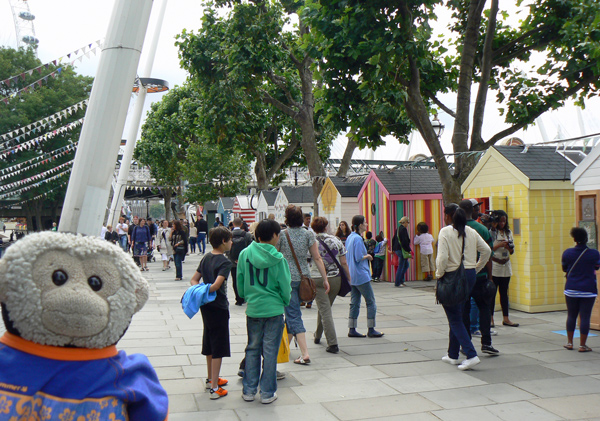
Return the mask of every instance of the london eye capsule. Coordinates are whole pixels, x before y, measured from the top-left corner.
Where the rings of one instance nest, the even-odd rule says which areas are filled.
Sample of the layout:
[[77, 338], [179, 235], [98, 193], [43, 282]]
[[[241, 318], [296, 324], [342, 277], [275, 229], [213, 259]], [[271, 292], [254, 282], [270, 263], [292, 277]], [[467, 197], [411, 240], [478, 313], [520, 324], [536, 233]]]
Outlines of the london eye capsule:
[[24, 20], [28, 21], [32, 21], [35, 19], [35, 15], [34, 15], [28, 11], [22, 11], [19, 13], [19, 17]]
[[22, 41], [27, 44], [34, 45], [39, 43], [39, 39], [33, 36], [29, 35], [22, 37]]

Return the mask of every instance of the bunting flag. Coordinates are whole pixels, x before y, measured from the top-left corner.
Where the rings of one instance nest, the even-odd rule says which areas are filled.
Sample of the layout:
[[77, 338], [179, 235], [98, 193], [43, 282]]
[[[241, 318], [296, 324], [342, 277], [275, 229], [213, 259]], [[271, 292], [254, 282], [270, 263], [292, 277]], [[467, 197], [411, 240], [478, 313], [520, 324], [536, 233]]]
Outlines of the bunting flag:
[[67, 180], [56, 187], [45, 192], [44, 193], [30, 199], [25, 200], [0, 207], [0, 209], [6, 209], [11, 208], [15, 206], [19, 206], [28, 202], [40, 199], [46, 197], [51, 193], [55, 191], [64, 187], [68, 182], [68, 180]]
[[[95, 41], [96, 47], [91, 48], [94, 43], [88, 44], [67, 54], [56, 59], [41, 65], [33, 69], [28, 70], [19, 74], [0, 81], [0, 83], [9, 88], [18, 84], [19, 78], [23, 81], [25, 81], [27, 75], [32, 76], [34, 72], [37, 72], [40, 76], [43, 69], [48, 70], [50, 66], [60, 64], [65, 58], [69, 60], [72, 65], [77, 60], [83, 61], [82, 60], [84, 56], [88, 58], [90, 57], [90, 53], [96, 54], [96, 48], [102, 48], [102, 41], [100, 40]], [[70, 60], [71, 56], [78, 56], [79, 52], [81, 52], [81, 57], [75, 57], [72, 61]]]
[[85, 99], [56, 113], [28, 125], [0, 135], [0, 140], [5, 141], [10, 140], [10, 142], [5, 142], [5, 144], [0, 144], [0, 150], [14, 145], [8, 144], [11, 142], [25, 140], [27, 136], [43, 131], [48, 123], [53, 122], [60, 121], [64, 118], [71, 115], [80, 110], [83, 110], [88, 105], [89, 99]]
[[63, 169], [72, 165], [75, 160], [71, 160], [59, 165], [58, 166], [43, 172], [35, 175], [12, 183], [6, 184], [0, 186], [0, 191], [10, 190], [17, 187], [28, 184], [33, 181], [36, 181], [44, 178], [49, 175], [53, 174]]
[[55, 160], [62, 156], [69, 154], [76, 150], [78, 142], [74, 143], [44, 154], [40, 156], [7, 168], [0, 170], [0, 181], [9, 179], [26, 171], [28, 171], [41, 165], [44, 165], [51, 161]]
[[20, 193], [23, 193], [30, 190], [40, 186], [40, 185], [48, 183], [66, 175], [71, 172], [72, 168], [68, 168], [68, 169], [58, 174], [46, 179], [44, 179], [34, 184], [29, 185], [19, 189], [8, 192], [0, 195], [0, 199], [3, 199], [7, 197], [13, 196]]
[[50, 77], [55, 78], [62, 73], [63, 67], [59, 67], [57, 70], [47, 75], [25, 87], [13, 93], [8, 97], [3, 98], [2, 102], [8, 105], [8, 100], [17, 97], [21, 98], [22, 94], [32, 91], [37, 87], [41, 87], [43, 83], [47, 84]]
[[53, 138], [56, 136], [72, 130], [77, 127], [83, 124], [84, 118], [82, 118], [77, 120], [66, 125], [56, 129], [51, 132], [35, 138], [8, 149], [0, 150], [0, 159], [8, 156], [12, 154], [18, 153], [24, 150], [28, 150], [33, 148], [48, 140]]

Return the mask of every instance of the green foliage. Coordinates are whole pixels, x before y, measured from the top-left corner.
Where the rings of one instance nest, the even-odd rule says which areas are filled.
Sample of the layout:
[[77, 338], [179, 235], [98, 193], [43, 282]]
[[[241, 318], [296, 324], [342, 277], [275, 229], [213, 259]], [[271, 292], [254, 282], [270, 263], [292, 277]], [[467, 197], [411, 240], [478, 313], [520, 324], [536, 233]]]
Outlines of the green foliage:
[[155, 203], [149, 206], [149, 216], [155, 220], [164, 219], [165, 217], [165, 208], [163, 204], [157, 203]]
[[[58, 67], [62, 68], [60, 74], [55, 78], [49, 77], [47, 83], [27, 93], [22, 93], [21, 97], [15, 96], [6, 104], [0, 102], [0, 135], [30, 124], [56, 113], [89, 97], [93, 78], [77, 75], [70, 65], [51, 66], [42, 69], [41, 74], [34, 72], [31, 76], [25, 73], [25, 79], [20, 78], [17, 86], [6, 87], [0, 84], [0, 95], [6, 96], [11, 95], [26, 86], [56, 71]], [[63, 133], [29, 148], [10, 155], [0, 162], [0, 169], [10, 167], [42, 155], [77, 141], [79, 137], [81, 125], [73, 130]], [[0, 80], [34, 69], [42, 64], [36, 57], [32, 49], [14, 49], [0, 46]], [[7, 184], [34, 176], [55, 167], [74, 158], [74, 151], [68, 154], [60, 156], [5, 180], [0, 183]], [[57, 129], [83, 117], [85, 111], [79, 111], [56, 122], [48, 121], [36, 131], [19, 140], [19, 144]], [[43, 184], [26, 192], [10, 197], [11, 200], [23, 201], [31, 199], [57, 187], [68, 179], [68, 175], [55, 181]], [[44, 201], [63, 201], [67, 185], [48, 194]]]

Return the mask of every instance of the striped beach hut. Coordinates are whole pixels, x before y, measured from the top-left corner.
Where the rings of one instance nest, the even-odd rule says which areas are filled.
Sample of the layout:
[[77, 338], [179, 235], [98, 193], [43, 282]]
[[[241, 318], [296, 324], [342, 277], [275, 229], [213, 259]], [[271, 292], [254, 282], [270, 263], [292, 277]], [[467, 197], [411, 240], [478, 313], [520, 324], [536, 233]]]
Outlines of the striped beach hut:
[[[410, 221], [409, 232], [412, 242], [416, 233], [416, 227], [419, 222], [426, 222], [436, 242], [438, 233], [443, 226], [443, 207], [442, 188], [437, 170], [410, 167], [391, 170], [381, 169], [372, 170], [365, 181], [359, 194], [359, 204], [361, 212], [366, 218], [368, 229], [374, 236], [381, 231], [390, 242], [395, 232], [399, 219], [407, 215]], [[420, 256], [416, 249], [415, 259], [411, 259], [410, 266], [406, 276], [406, 280], [422, 280], [423, 276], [420, 267]], [[394, 281], [396, 267], [391, 265], [391, 258], [388, 252], [384, 268], [385, 280]]]
[[256, 208], [258, 197], [255, 195], [239, 195], [235, 197], [233, 205], [233, 211], [234, 217], [242, 217], [246, 223], [250, 224], [256, 220]]

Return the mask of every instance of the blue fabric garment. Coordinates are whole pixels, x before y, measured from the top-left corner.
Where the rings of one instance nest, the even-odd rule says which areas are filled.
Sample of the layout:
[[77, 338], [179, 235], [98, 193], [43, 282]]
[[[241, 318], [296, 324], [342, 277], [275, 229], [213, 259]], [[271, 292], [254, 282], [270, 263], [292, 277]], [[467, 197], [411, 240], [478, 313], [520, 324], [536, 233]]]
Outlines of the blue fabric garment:
[[579, 257], [587, 247], [584, 245], [576, 245], [575, 247], [565, 250], [562, 256], [562, 270], [568, 274], [565, 286], [565, 290], [588, 292], [598, 294], [596, 276], [594, 271], [598, 269], [600, 265], [600, 253], [596, 250], [588, 248], [586, 252], [581, 257], [577, 263], [576, 262]]
[[132, 242], [147, 242], [151, 241], [151, 235], [150, 230], [148, 226], [144, 226], [142, 227], [136, 226], [133, 230], [131, 237]]
[[210, 286], [209, 284], [199, 283], [201, 284], [194, 285], [187, 289], [182, 298], [181, 302], [184, 313], [191, 319], [195, 315], [197, 314], [201, 306], [215, 300], [217, 295], [216, 292], [209, 292]]
[[[0, 344], [0, 401], [2, 405], [1, 420], [17, 419], [96, 420], [127, 419], [131, 421], [164, 420], [168, 417], [168, 397], [147, 357], [140, 354], [127, 355], [123, 350], [117, 353], [116, 348], [104, 357], [93, 356], [98, 350], [72, 349], [37, 345], [14, 336], [12, 342], [23, 345], [21, 349], [5, 343]], [[11, 335], [5, 334], [3, 341]], [[75, 358], [71, 357], [74, 353], [79, 355]]]
[[359, 234], [352, 232], [348, 237], [345, 244], [347, 251], [346, 257], [349, 268], [350, 269], [351, 285], [360, 285], [371, 281], [371, 273], [368, 260], [362, 258], [368, 254], [362, 238]]

